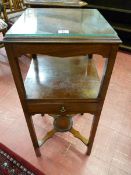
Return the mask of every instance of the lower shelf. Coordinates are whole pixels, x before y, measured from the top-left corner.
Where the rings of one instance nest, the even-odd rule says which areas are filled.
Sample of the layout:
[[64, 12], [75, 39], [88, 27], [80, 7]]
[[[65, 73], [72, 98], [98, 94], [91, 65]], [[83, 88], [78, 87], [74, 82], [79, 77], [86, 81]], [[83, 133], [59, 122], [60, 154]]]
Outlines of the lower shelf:
[[63, 58], [44, 56], [40, 55], [36, 59], [32, 60], [27, 76], [24, 83], [27, 97], [27, 99], [93, 99], [97, 98], [99, 90], [100, 84], [99, 78], [96, 69], [93, 59], [88, 59], [88, 56], [73, 57]]

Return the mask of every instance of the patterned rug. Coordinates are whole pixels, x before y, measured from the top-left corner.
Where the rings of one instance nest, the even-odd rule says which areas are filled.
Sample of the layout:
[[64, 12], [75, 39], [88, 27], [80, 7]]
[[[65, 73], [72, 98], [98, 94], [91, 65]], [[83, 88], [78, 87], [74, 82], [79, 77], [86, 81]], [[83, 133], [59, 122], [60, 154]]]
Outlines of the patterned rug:
[[28, 162], [9, 149], [7, 147], [0, 143], [0, 175], [45, 175]]

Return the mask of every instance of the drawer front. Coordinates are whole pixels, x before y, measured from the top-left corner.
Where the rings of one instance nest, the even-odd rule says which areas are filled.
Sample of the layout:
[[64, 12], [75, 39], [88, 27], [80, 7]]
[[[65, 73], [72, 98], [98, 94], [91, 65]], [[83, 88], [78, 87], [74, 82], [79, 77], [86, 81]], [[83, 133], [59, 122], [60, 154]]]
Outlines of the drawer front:
[[64, 114], [79, 113], [94, 113], [98, 108], [97, 109], [98, 103], [94, 102], [90, 102], [86, 103], [80, 102], [74, 103], [74, 102], [72, 103], [57, 103], [51, 104], [53, 103], [48, 103], [42, 104], [44, 103], [28, 103], [28, 109], [31, 114], [44, 113], [50, 114], [52, 113], [59, 114], [66, 113]]

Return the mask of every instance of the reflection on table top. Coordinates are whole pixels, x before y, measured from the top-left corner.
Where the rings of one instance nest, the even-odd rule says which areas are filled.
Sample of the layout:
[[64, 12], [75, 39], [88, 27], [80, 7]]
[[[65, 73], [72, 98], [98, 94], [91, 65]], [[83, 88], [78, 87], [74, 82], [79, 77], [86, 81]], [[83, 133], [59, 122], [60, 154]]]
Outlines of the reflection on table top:
[[110, 25], [96, 9], [72, 9], [52, 8], [28, 8], [5, 35], [5, 40], [10, 38], [18, 39], [19, 38], [25, 38], [29, 40], [33, 38], [36, 39], [58, 39], [69, 40], [67, 39], [74, 40], [79, 40], [96, 39], [103, 40], [105, 39], [109, 41], [110, 40], [119, 40], [118, 36], [114, 30]]

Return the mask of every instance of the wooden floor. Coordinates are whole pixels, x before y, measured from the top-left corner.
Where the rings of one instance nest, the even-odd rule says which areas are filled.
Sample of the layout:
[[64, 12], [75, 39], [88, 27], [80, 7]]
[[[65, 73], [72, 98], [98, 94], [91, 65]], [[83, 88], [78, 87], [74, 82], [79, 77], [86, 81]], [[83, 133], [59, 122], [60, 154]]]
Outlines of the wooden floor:
[[[58, 133], [51, 139], [44, 144], [41, 148], [42, 157], [38, 159], [35, 155], [29, 134], [24, 117], [18, 96], [14, 84], [4, 48], [0, 49], [0, 142], [1, 142], [48, 175], [131, 175], [131, 54], [118, 52], [116, 61], [111, 81], [106, 98], [97, 132], [91, 156], [89, 157], [85, 155], [86, 147], [69, 133]], [[36, 115], [34, 118], [35, 127], [39, 137], [44, 135], [49, 130], [52, 128], [52, 119], [47, 114], [43, 119], [40, 115]], [[84, 116], [76, 115], [74, 119], [74, 126], [86, 136], [88, 136], [92, 119], [92, 115], [87, 114], [82, 115]], [[20, 61], [21, 68], [24, 76], [26, 74], [30, 60], [24, 56]], [[102, 60], [100, 57], [99, 67], [101, 67]]]

